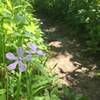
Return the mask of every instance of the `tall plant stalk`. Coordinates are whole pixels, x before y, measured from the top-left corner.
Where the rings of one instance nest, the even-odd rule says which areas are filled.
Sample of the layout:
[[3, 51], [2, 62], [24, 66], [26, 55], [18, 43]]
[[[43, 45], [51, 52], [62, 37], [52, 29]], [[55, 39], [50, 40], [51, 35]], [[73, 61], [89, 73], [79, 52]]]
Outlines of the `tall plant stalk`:
[[21, 86], [21, 72], [19, 72], [17, 83], [17, 89], [16, 100], [20, 100], [20, 96]]
[[[31, 72], [29, 68], [27, 70], [26, 78], [27, 77], [28, 78], [27, 81], [27, 100], [30, 100], [31, 98]], [[29, 67], [29, 63], [28, 66]]]

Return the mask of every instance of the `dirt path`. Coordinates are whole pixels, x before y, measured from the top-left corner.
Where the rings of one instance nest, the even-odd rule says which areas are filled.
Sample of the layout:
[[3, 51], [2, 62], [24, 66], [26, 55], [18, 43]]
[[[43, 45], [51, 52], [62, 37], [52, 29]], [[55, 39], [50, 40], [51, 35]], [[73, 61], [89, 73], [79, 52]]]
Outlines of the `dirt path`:
[[[100, 76], [98, 77], [97, 78], [96, 71], [97, 65], [95, 64], [91, 58], [89, 58], [82, 54], [82, 47], [81, 43], [78, 42], [77, 39], [74, 34], [76, 34], [75, 31], [71, 30], [70, 27], [55, 24], [50, 21], [42, 19], [43, 25], [43, 31], [45, 32], [46, 38], [46, 39], [48, 43], [51, 47], [50, 52], [51, 56], [48, 62], [48, 65], [51, 70], [53, 67], [53, 72], [57, 73], [59, 77], [60, 78], [62, 83], [72, 87], [73, 89], [79, 93], [85, 94], [84, 95], [89, 97], [89, 100], [100, 100]], [[56, 65], [55, 67], [53, 66]]]

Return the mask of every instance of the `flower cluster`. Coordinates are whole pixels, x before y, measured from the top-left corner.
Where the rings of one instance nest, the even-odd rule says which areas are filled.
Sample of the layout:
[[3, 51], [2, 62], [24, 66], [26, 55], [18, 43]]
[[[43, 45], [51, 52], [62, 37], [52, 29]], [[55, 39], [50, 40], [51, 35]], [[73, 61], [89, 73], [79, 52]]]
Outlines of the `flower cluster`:
[[39, 50], [37, 45], [30, 43], [29, 45], [28, 43], [29, 50], [25, 52], [28, 54], [24, 57], [24, 53], [25, 53], [23, 49], [23, 48], [20, 47], [19, 49], [18, 47], [16, 53], [17, 51], [17, 55], [16, 57], [13, 53], [9, 52], [6, 54], [6, 58], [11, 61], [13, 61], [15, 62], [11, 64], [6, 67], [10, 70], [15, 70], [17, 65], [19, 66], [19, 71], [22, 72], [26, 71], [26, 65], [22, 62], [27, 62], [31, 61], [32, 57], [32, 54], [36, 54], [40, 56], [44, 56], [46, 54], [41, 50]]
[[30, 43], [29, 42], [28, 47], [31, 49], [26, 52], [31, 55], [31, 54], [35, 54], [34, 53], [39, 55], [40, 56], [44, 56], [46, 54], [41, 50], [39, 50], [37, 45], [35, 44]]

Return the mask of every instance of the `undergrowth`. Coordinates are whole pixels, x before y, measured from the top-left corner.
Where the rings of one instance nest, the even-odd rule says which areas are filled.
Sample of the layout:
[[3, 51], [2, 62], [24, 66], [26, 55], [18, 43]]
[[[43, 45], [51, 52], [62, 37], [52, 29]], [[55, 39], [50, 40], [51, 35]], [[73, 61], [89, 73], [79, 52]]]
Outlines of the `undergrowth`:
[[42, 39], [43, 33], [40, 28], [40, 24], [39, 20], [34, 17], [32, 13], [32, 7], [28, 0], [0, 0], [0, 80], [1, 78], [0, 85], [0, 100], [61, 100], [61, 98], [65, 95], [68, 99], [69, 100], [87, 100], [82, 98], [84, 97], [79, 95], [77, 96], [75, 95], [66, 87], [64, 92], [62, 96], [59, 90], [59, 82], [57, 77], [51, 73], [48, 73], [47, 67], [46, 64], [47, 54], [46, 52], [48, 51], [47, 46], [44, 42], [43, 37]]

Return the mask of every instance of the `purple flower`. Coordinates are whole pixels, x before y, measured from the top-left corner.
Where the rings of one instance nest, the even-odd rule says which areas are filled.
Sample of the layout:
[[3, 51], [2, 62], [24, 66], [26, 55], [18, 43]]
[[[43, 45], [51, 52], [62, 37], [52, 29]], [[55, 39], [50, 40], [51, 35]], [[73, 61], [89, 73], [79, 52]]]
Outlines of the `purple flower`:
[[29, 43], [28, 47], [32, 50], [30, 51], [35, 53], [38, 47], [37, 46], [37, 45], [30, 43]]
[[9, 65], [8, 64], [8, 69], [11, 70], [15, 70], [17, 65], [19, 66], [19, 71], [22, 72], [26, 71], [26, 65], [22, 63], [24, 62], [22, 61], [27, 61], [27, 62], [31, 60], [32, 59], [32, 55], [28, 55], [25, 57], [23, 57], [24, 52], [22, 48], [18, 48], [17, 51], [17, 56], [18, 54], [17, 58], [13, 53], [9, 52], [6, 54], [6, 58], [11, 61], [15, 61], [15, 62]]
[[27, 51], [27, 53], [31, 55], [31, 54], [35, 53], [39, 55], [40, 56], [44, 56], [45, 55], [43, 51], [42, 50], [38, 50], [38, 46], [34, 44], [30, 43], [29, 45], [28, 43], [28, 47], [32, 50]]
[[37, 50], [37, 52], [36, 53], [40, 56], [44, 56], [45, 55], [43, 51], [41, 50]]

